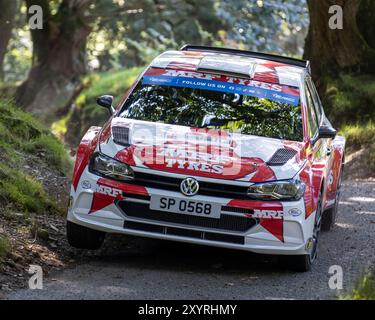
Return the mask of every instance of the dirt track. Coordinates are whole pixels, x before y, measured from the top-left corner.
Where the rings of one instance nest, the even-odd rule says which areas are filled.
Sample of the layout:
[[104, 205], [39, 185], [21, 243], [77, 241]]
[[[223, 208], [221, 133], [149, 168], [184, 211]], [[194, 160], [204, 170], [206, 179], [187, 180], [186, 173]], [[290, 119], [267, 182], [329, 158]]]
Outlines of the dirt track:
[[341, 265], [344, 272], [344, 290], [348, 290], [363, 269], [375, 262], [375, 182], [347, 182], [343, 185], [343, 194], [337, 226], [330, 233], [322, 233], [319, 258], [310, 273], [294, 273], [281, 269], [274, 258], [212, 248], [144, 239], [128, 239], [112, 237], [106, 242], [106, 248], [98, 255], [73, 268], [52, 274], [45, 280], [44, 289], [39, 291], [19, 290], [9, 295], [8, 299], [204, 299], [320, 299], [333, 298], [339, 293], [328, 288], [329, 275], [328, 270], [331, 265]]

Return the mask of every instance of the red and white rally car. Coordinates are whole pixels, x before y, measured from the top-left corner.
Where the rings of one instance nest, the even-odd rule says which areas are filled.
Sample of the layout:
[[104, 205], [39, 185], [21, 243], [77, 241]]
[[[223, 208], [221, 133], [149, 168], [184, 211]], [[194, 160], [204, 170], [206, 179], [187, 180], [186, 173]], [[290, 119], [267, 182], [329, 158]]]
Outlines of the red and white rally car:
[[186, 45], [180, 51], [168, 51], [158, 56], [140, 76], [116, 109], [112, 107], [112, 96], [102, 96], [97, 102], [110, 110], [111, 116], [103, 128], [93, 127], [86, 133], [79, 147], [73, 176], [67, 226], [67, 234], [70, 245], [78, 248], [95, 249], [100, 247], [106, 233], [117, 233], [251, 251], [257, 253], [285, 256], [294, 269], [304, 271], [309, 270], [317, 255], [319, 233], [323, 229], [329, 230], [334, 224], [338, 206], [344, 155], [345, 139], [337, 135], [326, 116], [311, 77], [308, 62], [289, 58], [237, 50]]

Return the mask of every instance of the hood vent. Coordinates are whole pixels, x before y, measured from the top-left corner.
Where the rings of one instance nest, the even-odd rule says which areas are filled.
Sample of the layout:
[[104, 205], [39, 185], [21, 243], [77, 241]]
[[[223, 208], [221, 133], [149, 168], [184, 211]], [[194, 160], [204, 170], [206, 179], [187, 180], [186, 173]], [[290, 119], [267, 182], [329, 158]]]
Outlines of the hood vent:
[[284, 149], [278, 149], [267, 163], [270, 166], [281, 166], [294, 157], [297, 153], [297, 151], [296, 150], [283, 148]]
[[130, 145], [129, 140], [129, 128], [125, 127], [114, 127], [116, 126], [112, 127], [113, 141], [117, 144], [124, 146], [128, 146]]

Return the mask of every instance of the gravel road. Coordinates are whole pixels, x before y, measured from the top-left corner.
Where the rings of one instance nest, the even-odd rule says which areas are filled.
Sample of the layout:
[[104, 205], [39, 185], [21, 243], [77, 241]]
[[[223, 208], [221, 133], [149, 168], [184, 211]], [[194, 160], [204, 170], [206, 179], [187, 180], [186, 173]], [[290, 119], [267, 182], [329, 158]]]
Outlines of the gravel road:
[[[311, 272], [305, 273], [296, 273], [280, 268], [275, 257], [269, 257], [234, 251], [145, 239], [131, 238], [124, 243], [125, 238], [116, 236], [109, 238], [102, 252], [74, 267], [50, 274], [45, 280], [43, 290], [21, 290], [11, 293], [8, 299], [324, 299], [333, 298], [349, 289], [360, 273], [369, 265], [375, 263], [375, 182], [365, 181], [350, 182], [345, 181], [337, 226], [332, 232], [322, 234], [319, 257]], [[344, 270], [344, 291], [331, 290], [328, 285], [329, 276], [328, 271], [331, 265], [340, 265]]]

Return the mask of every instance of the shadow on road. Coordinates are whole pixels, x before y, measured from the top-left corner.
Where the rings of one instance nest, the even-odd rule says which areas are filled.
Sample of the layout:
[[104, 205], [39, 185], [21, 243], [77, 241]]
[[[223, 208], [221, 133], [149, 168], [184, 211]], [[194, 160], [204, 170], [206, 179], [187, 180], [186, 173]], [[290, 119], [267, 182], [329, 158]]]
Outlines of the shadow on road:
[[214, 269], [214, 273], [237, 274], [242, 273], [246, 274], [259, 271], [268, 273], [284, 271], [289, 272], [281, 265], [278, 256], [272, 256], [260, 255], [248, 252], [183, 243], [178, 242], [112, 235], [107, 238], [104, 248], [94, 259], [104, 262], [126, 266], [126, 267], [169, 271], [194, 272], [198, 271], [212, 274]]

